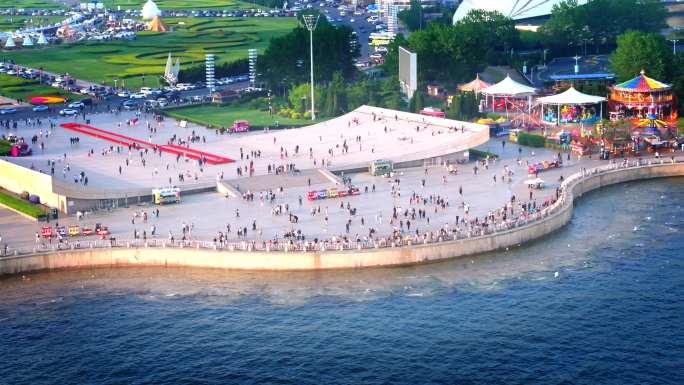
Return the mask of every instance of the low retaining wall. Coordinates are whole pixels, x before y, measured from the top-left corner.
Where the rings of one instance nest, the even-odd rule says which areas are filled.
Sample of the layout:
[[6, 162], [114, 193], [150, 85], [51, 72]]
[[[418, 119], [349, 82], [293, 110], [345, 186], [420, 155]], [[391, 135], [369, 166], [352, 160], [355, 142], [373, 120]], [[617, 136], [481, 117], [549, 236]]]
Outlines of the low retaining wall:
[[564, 182], [565, 190], [564, 202], [559, 209], [546, 217], [517, 228], [479, 237], [413, 246], [358, 250], [313, 252], [295, 252], [217, 251], [209, 249], [181, 248], [109, 248], [81, 249], [1, 258], [0, 263], [0, 274], [16, 274], [44, 270], [93, 267], [141, 266], [177, 266], [259, 270], [314, 270], [360, 268], [384, 266], [396, 266], [426, 263], [493, 251], [535, 240], [561, 228], [571, 220], [574, 200], [595, 189], [623, 182], [684, 175], [684, 163], [641, 166], [604, 171], [587, 175], [574, 174]]

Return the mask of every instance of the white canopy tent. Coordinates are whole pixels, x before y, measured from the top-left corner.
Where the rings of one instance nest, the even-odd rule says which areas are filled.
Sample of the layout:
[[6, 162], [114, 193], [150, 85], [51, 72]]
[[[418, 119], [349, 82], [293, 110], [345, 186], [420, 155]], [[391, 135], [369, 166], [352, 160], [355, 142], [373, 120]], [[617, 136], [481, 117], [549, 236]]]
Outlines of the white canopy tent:
[[44, 34], [43, 35], [42, 31], [37, 41], [37, 44], [40, 45], [47, 45], [48, 43], [48, 42]]
[[493, 85], [482, 90], [481, 92], [486, 95], [495, 96], [504, 96], [521, 97], [533, 95], [536, 91], [536, 89], [517, 82], [512, 79], [508, 74], [505, 79]]
[[16, 44], [14, 38], [10, 35], [7, 39], [4, 46], [6, 48], [15, 48], [16, 46]]
[[534, 88], [515, 81], [508, 74], [505, 79], [480, 91], [485, 97], [485, 106], [488, 107], [488, 97], [492, 97], [492, 104], [494, 107], [494, 99], [498, 97], [503, 98], [506, 110], [506, 115], [508, 115], [508, 104], [509, 99], [527, 99], [528, 115], [531, 111], [531, 97], [538, 91]]
[[570, 87], [569, 89], [559, 94], [538, 98], [537, 103], [541, 104], [542, 112], [543, 115], [544, 105], [550, 105], [557, 106], [558, 109], [556, 119], [556, 124], [560, 124], [561, 106], [566, 105], [581, 105], [579, 106], [599, 104], [600, 106], [600, 113], [599, 117], [603, 117], [602, 110], [603, 103], [607, 100], [605, 97], [590, 95], [579, 92], [574, 87]]
[[33, 41], [29, 35], [25, 35], [23, 39], [23, 41], [22, 45], [25, 47], [31, 47], [34, 45]]
[[573, 87], [571, 87], [564, 92], [555, 95], [537, 98], [537, 102], [545, 104], [558, 105], [569, 104], [582, 105], [597, 104], [607, 100], [605, 97], [589, 95], [578, 91]]

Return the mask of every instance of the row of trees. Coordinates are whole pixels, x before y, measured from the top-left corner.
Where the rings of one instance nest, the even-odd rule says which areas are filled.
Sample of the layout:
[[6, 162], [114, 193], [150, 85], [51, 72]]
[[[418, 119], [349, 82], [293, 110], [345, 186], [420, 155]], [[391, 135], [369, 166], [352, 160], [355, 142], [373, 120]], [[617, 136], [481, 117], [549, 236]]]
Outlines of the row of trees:
[[[277, 94], [283, 94], [296, 85], [308, 81], [310, 70], [309, 31], [303, 27], [303, 23], [284, 36], [273, 38], [263, 55], [259, 56], [257, 63], [260, 79]], [[318, 21], [318, 25], [313, 34], [314, 48], [314, 64], [315, 82], [331, 83], [333, 73], [339, 73], [345, 81], [353, 80], [356, 73], [353, 60], [359, 56], [358, 44], [351, 28], [347, 26], [341, 26], [337, 27], [330, 24], [325, 17], [321, 16]]]
[[672, 82], [674, 92], [678, 99], [680, 111], [684, 111], [684, 53], [673, 54], [671, 44], [660, 34], [635, 31], [629, 31], [617, 37], [617, 48], [610, 56], [610, 68], [616, 75], [619, 81], [625, 81], [637, 75], [642, 69], [646, 71], [648, 76], [664, 81]]
[[[247, 59], [240, 59], [232, 62], [216, 65], [215, 70], [215, 74], [216, 78], [220, 78], [246, 74], [249, 70], [249, 64]], [[183, 68], [179, 74], [179, 82], [186, 83], [192, 83], [206, 80], [206, 76], [205, 65], [197, 65], [191, 67]]]
[[[314, 93], [316, 100], [316, 109], [318, 114], [324, 116], [335, 116], [343, 114], [365, 104], [395, 109], [404, 109], [406, 106], [400, 95], [397, 76], [382, 80], [364, 79], [354, 82], [345, 82], [341, 73], [337, 72], [332, 75], [332, 81], [328, 84], [315, 86]], [[287, 97], [289, 107], [302, 114], [310, 110], [311, 106], [309, 83], [302, 83], [288, 90]]]
[[463, 19], [454, 25], [437, 22], [429, 23], [426, 28], [413, 32], [406, 40], [403, 35], [398, 35], [394, 42], [389, 46], [389, 52], [385, 59], [384, 68], [387, 74], [398, 73], [398, 47], [403, 46], [417, 53], [421, 80], [426, 81], [436, 81], [451, 86], [470, 78], [476, 72], [483, 70], [488, 63], [496, 62], [496, 56], [500, 56], [502, 52], [506, 52], [515, 45], [519, 37], [518, 32], [512, 19], [505, 17], [498, 12], [479, 10], [473, 10]]
[[556, 55], [573, 55], [578, 53], [582, 54], [586, 44], [588, 53], [611, 52], [617, 44], [617, 37], [628, 30], [634, 30], [657, 33], [666, 26], [667, 10], [660, 0], [590, 0], [585, 4], [580, 5], [577, 0], [566, 0], [554, 6], [552, 12], [551, 17], [540, 29], [543, 45], [547, 48], [551, 48]]

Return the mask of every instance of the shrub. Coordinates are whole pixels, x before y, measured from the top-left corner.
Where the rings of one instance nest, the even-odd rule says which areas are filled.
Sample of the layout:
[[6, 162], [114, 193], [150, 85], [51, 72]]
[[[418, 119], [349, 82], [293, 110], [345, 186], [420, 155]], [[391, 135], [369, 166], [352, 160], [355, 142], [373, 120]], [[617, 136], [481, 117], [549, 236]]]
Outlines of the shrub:
[[12, 145], [9, 141], [1, 139], [0, 140], [0, 156], [6, 156], [10, 154], [11, 149]]
[[469, 159], [471, 160], [484, 159], [488, 158], [490, 159], [500, 157], [496, 154], [488, 151], [483, 151], [475, 149], [470, 149], [469, 152]]
[[518, 142], [520, 145], [524, 145], [532, 147], [544, 147], [545, 141], [544, 136], [521, 132], [518, 136]]

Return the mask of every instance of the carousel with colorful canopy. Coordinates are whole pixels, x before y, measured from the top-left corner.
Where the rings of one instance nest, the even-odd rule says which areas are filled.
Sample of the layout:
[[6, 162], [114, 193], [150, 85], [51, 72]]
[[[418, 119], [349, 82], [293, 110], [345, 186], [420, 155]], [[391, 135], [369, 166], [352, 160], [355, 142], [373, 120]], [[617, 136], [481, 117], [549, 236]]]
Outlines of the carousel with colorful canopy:
[[[609, 105], [611, 120], [628, 119], [672, 121], [677, 119], [676, 97], [674, 96], [671, 85], [659, 81], [646, 76], [642, 69], [640, 75], [630, 80], [616, 85], [611, 88], [611, 93], [609, 99]], [[648, 118], [655, 117], [655, 119]]]

